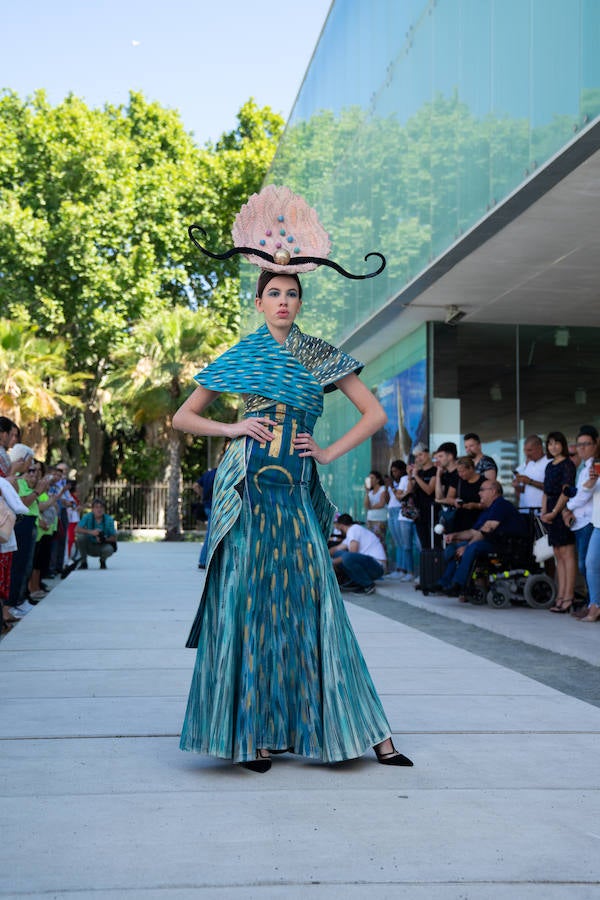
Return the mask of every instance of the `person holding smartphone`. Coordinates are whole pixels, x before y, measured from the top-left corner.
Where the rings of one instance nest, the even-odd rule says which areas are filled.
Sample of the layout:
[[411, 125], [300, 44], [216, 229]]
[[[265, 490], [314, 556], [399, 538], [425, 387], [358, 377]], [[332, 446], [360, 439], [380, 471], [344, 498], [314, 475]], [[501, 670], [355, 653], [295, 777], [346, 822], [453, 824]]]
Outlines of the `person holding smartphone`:
[[[562, 512], [563, 521], [571, 530], [575, 539], [575, 546], [579, 571], [585, 581], [589, 598], [589, 588], [586, 575], [586, 560], [589, 544], [593, 530], [592, 518], [593, 510], [593, 501], [591, 493], [582, 487], [589, 481], [595, 458], [598, 454], [598, 432], [594, 425], [581, 425], [576, 440], [576, 447], [582, 463], [577, 476], [575, 493], [567, 502]], [[573, 615], [578, 618], [584, 618], [587, 614], [587, 603], [573, 610]]]
[[592, 500], [592, 517], [591, 521], [593, 528], [589, 543], [585, 562], [587, 583], [589, 592], [588, 603], [585, 616], [579, 618], [579, 622], [591, 623], [600, 621], [600, 457], [595, 457], [592, 461], [587, 481], [582, 485], [582, 490], [588, 493]]

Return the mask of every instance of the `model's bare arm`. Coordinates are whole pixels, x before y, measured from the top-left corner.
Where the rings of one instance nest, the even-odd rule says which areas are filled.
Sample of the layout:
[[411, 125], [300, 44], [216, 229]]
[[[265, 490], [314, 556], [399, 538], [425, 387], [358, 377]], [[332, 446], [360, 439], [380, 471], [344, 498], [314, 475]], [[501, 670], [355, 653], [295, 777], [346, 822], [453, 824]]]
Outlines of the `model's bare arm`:
[[269, 441], [273, 440], [273, 434], [266, 426], [278, 424], [265, 416], [246, 418], [234, 423], [226, 423], [204, 417], [202, 414], [219, 394], [200, 386], [185, 400], [173, 418], [173, 428], [199, 436], [218, 436], [232, 438], [246, 435], [261, 441]]
[[343, 435], [326, 448], [320, 447], [309, 433], [298, 433], [294, 445], [300, 456], [311, 456], [324, 465], [340, 457], [369, 438], [387, 422], [387, 416], [378, 400], [366, 386], [360, 380], [356, 374], [352, 373], [339, 380], [336, 385], [354, 405], [361, 414], [359, 421]]

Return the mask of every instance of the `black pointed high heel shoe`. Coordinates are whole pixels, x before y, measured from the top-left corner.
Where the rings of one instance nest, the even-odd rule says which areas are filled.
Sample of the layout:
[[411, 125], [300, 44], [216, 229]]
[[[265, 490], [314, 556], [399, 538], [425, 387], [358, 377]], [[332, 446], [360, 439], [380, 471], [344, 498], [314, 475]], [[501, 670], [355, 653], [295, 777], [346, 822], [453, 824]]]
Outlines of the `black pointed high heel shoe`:
[[414, 764], [410, 759], [394, 749], [386, 753], [381, 753], [375, 749], [377, 760], [380, 764], [391, 766], [399, 766], [412, 767]]
[[259, 749], [255, 760], [244, 761], [239, 763], [240, 766], [257, 773], [265, 773], [270, 770], [272, 763], [270, 756], [262, 756]]

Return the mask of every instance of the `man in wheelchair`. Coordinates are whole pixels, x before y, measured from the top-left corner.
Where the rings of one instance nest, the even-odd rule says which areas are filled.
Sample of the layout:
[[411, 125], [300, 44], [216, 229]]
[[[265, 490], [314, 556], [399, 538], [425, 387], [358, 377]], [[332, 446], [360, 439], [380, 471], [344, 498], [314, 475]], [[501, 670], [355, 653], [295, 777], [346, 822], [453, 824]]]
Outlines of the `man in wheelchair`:
[[479, 493], [483, 510], [472, 529], [449, 534], [447, 538], [447, 565], [440, 583], [436, 587], [452, 596], [458, 596], [461, 601], [466, 602], [467, 588], [476, 559], [496, 552], [505, 556], [512, 551], [520, 556], [529, 550], [529, 529], [528, 518], [519, 513], [512, 503], [504, 498], [501, 483], [487, 481], [482, 484]]

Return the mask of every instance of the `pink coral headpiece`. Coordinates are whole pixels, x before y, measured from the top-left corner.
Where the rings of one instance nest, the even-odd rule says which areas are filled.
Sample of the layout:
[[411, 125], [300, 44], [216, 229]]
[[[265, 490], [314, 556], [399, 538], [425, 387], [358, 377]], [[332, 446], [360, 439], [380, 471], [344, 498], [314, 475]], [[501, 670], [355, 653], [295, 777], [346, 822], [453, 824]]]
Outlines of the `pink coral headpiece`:
[[331, 267], [350, 279], [362, 279], [376, 276], [385, 268], [386, 262], [382, 254], [374, 252], [365, 255], [365, 261], [371, 256], [378, 256], [382, 262], [376, 271], [361, 276], [349, 273], [336, 263], [327, 259], [331, 247], [329, 236], [321, 224], [315, 210], [308, 205], [304, 199], [284, 186], [267, 185], [260, 193], [252, 195], [237, 215], [232, 230], [233, 241], [236, 246], [222, 254], [213, 253], [200, 244], [192, 232], [199, 231], [204, 237], [207, 233], [197, 223], [188, 227], [189, 237], [203, 253], [215, 259], [226, 259], [238, 253], [242, 254], [253, 264], [270, 271], [286, 274], [310, 271], [322, 264]]

